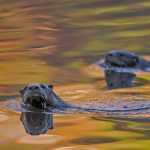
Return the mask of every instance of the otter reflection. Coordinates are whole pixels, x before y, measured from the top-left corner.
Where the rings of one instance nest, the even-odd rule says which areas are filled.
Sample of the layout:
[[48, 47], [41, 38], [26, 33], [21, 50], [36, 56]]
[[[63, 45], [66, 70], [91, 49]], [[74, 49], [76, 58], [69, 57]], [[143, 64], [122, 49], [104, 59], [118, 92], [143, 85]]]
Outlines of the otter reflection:
[[46, 130], [50, 130], [54, 128], [53, 123], [53, 114], [47, 114], [39, 112], [22, 112], [20, 119], [22, 122], [26, 132], [31, 135], [37, 135], [44, 134], [48, 131]]
[[105, 79], [107, 84], [107, 88], [109, 89], [118, 88], [122, 88], [131, 87], [133, 86], [133, 82], [131, 82], [135, 79], [136, 75], [132, 73], [126, 72], [117, 72], [109, 70], [105, 70]]

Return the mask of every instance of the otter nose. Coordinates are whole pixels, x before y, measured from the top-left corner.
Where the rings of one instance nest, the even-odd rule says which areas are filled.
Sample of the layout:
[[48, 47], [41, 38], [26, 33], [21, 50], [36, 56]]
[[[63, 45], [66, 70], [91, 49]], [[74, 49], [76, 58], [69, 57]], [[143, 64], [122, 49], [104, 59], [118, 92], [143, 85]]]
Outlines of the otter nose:
[[114, 55], [112, 53], [108, 53], [108, 56], [111, 57]]
[[40, 87], [36, 86], [31, 86], [30, 85], [29, 90], [36, 90]]

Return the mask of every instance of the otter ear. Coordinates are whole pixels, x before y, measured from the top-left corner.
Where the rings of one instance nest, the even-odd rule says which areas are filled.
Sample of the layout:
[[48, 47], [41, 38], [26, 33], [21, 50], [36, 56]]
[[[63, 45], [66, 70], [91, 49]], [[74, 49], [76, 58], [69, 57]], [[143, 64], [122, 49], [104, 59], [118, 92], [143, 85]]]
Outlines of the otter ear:
[[20, 91], [20, 95], [22, 96], [24, 91], [22, 88]]
[[49, 89], [53, 89], [53, 85], [49, 84], [48, 87]]
[[20, 90], [20, 92], [21, 96], [22, 96], [27, 88], [27, 86], [24, 87], [24, 88]]

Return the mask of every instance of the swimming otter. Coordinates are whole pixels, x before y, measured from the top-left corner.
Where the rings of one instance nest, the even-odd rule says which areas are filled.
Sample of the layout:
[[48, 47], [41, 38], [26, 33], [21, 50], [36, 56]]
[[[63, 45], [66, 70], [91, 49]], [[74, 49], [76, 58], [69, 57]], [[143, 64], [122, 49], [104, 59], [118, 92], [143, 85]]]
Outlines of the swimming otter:
[[[33, 125], [34, 121], [33, 121], [33, 117], [35, 120], [36, 121], [38, 121], [38, 114], [46, 112], [51, 112], [51, 110], [56, 108], [56, 109], [64, 111], [65, 110], [77, 110], [81, 112], [81, 111], [96, 112], [105, 112], [106, 114], [109, 113], [131, 112], [145, 110], [149, 109], [149, 107], [145, 107], [129, 109], [117, 109], [113, 110], [109, 109], [101, 109], [86, 107], [74, 106], [64, 101], [60, 98], [52, 91], [53, 87], [52, 85], [42, 84], [31, 84], [26, 86], [20, 91], [21, 96], [23, 99], [23, 104], [25, 104], [28, 106], [24, 108], [30, 108], [29, 109], [30, 111], [34, 113], [28, 113], [29, 112], [28, 109], [26, 110], [28, 112], [22, 114], [21, 119], [23, 121], [24, 125], [29, 133], [34, 134], [40, 134], [46, 132], [46, 129], [50, 128], [52, 129], [53, 128], [52, 121], [52, 116], [49, 115], [49, 118], [47, 115], [47, 117], [41, 114], [39, 117], [41, 117], [41, 120], [44, 119], [46, 124], [45, 125], [45, 130], [38, 130], [40, 131], [35, 130], [33, 126], [36, 125], [38, 129], [40, 129], [39, 121]], [[50, 123], [46, 121], [50, 119]], [[31, 133], [31, 130], [36, 132], [32, 133]], [[44, 111], [44, 112], [40, 110], [43, 109]], [[44, 126], [44, 123], [41, 125]], [[36, 116], [37, 116], [36, 119], [35, 116]], [[30, 126], [31, 124], [31, 128]]]
[[[103, 63], [100, 60], [99, 65], [100, 66], [105, 68], [105, 69], [109, 68], [110, 69], [115, 67], [124, 69], [124, 72], [128, 72], [132, 71], [129, 69], [133, 69], [134, 71], [139, 70], [145, 71], [149, 71], [150, 67], [150, 61], [144, 59], [138, 55], [132, 52], [120, 50], [112, 50], [114, 51], [107, 52], [105, 55]], [[121, 73], [123, 71], [122, 69]]]
[[[32, 84], [25, 86], [21, 91], [20, 89], [20, 93], [23, 100], [22, 106], [24, 106], [24, 103], [26, 108], [31, 108], [31, 109], [29, 110], [34, 111], [32, 108], [36, 108], [50, 111], [54, 108], [61, 110], [67, 110], [65, 109], [72, 110], [88, 111], [91, 112], [98, 112], [99, 110], [91, 108], [85, 108], [78, 106], [74, 106], [64, 101], [53, 92], [53, 85], [41, 84]], [[29, 107], [26, 107], [27, 106]]]
[[104, 69], [105, 75], [105, 79], [107, 84], [107, 88], [109, 89], [120, 88], [129, 87], [133, 86], [133, 83], [132, 83], [136, 76], [136, 71], [140, 70], [143, 71], [150, 71], [150, 61], [144, 59], [138, 55], [131, 52], [120, 50], [112, 50], [114, 51], [107, 52], [105, 55], [104, 59], [97, 62], [95, 64], [100, 67]]
[[31, 84], [26, 86], [20, 91], [21, 96], [23, 100], [23, 104], [27, 104], [29, 106], [33, 106], [37, 108], [44, 109], [48, 108], [49, 107], [62, 109], [63, 108], [70, 108], [75, 107], [65, 102], [53, 92], [53, 85], [41, 84]]

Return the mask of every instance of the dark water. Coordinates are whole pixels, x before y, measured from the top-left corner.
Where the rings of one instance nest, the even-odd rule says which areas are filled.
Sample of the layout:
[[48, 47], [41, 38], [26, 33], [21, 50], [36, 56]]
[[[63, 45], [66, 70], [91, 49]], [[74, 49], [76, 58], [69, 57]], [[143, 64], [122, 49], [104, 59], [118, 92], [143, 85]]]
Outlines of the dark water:
[[[139, 73], [135, 82], [135, 86], [131, 88], [107, 91], [103, 72], [89, 65], [103, 57], [104, 53], [109, 50], [116, 49], [120, 49], [132, 51], [139, 54], [148, 59], [150, 54], [149, 49], [150, 32], [149, 28], [150, 24], [150, 4], [149, 0], [132, 0], [128, 1], [124, 0], [120, 1], [116, 0], [78, 0], [74, 1], [68, 0], [46, 0], [38, 1], [0, 0], [0, 69], [0, 101], [11, 99], [12, 103], [16, 104], [14, 100], [18, 99], [20, 88], [26, 84], [33, 83], [49, 83], [54, 84], [54, 90], [64, 99], [75, 105], [93, 105], [94, 101], [96, 106], [99, 102], [108, 103], [110, 108], [110, 102], [117, 102], [116, 108], [123, 107], [118, 105], [118, 101], [127, 103], [131, 106], [136, 107], [135, 103], [142, 102], [145, 106], [149, 101], [150, 97], [149, 93], [150, 89], [150, 75], [147, 73]], [[38, 136], [31, 136], [26, 133], [20, 120], [20, 112], [13, 111], [8, 109], [1, 108], [0, 117], [0, 149], [43, 149], [47, 150], [51, 149], [60, 150], [74, 150], [78, 149], [85, 150], [109, 149], [116, 150], [149, 150], [149, 113], [145, 112], [144, 113], [132, 114], [126, 119], [117, 118], [103, 118], [100, 114], [68, 115], [54, 114], [54, 129], [46, 131], [46, 134]]]

